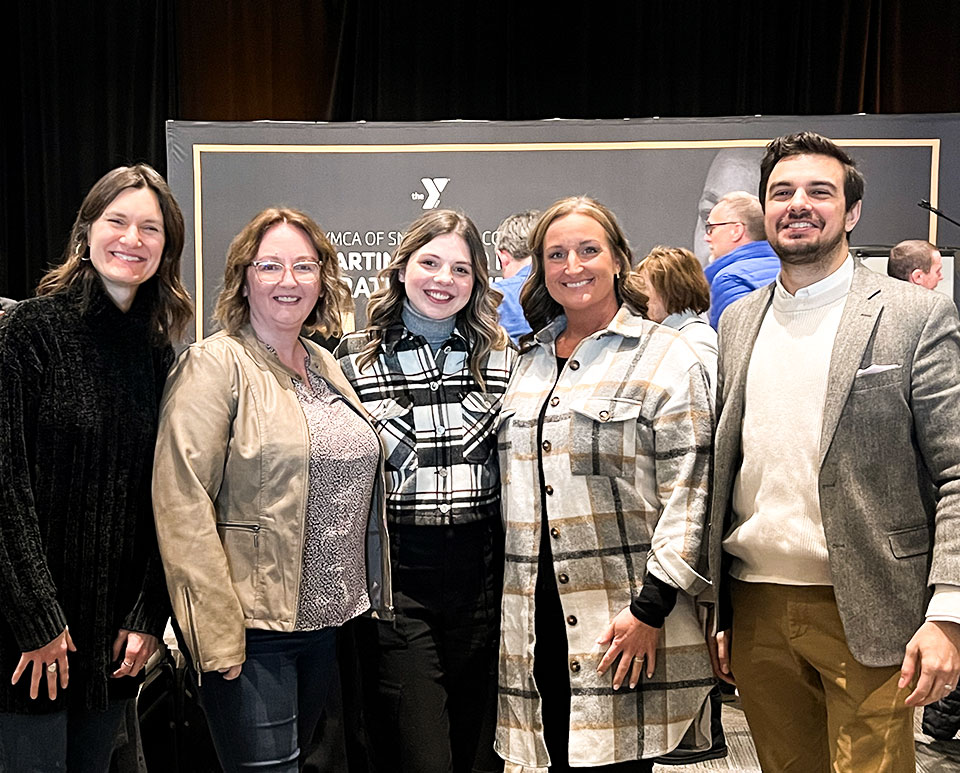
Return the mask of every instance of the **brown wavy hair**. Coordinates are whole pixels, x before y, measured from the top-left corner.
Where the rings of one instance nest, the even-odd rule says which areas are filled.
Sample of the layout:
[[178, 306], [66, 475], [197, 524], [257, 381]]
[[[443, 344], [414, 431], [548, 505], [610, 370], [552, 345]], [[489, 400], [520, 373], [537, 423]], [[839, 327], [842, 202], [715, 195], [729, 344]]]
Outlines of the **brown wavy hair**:
[[61, 264], [48, 271], [39, 282], [36, 292], [38, 296], [54, 294], [81, 285], [85, 299], [89, 299], [99, 275], [89, 258], [89, 232], [92, 225], [120, 193], [128, 189], [149, 188], [156, 195], [163, 218], [164, 246], [156, 273], [139, 287], [138, 292], [153, 293], [153, 327], [158, 342], [167, 343], [180, 337], [193, 313], [191, 300], [180, 279], [180, 260], [184, 242], [184, 223], [181, 210], [164, 178], [149, 165], [142, 163], [113, 169], [98, 180], [83, 199], [72, 228]]
[[451, 233], [461, 236], [467, 245], [471, 260], [474, 280], [472, 291], [466, 305], [457, 314], [457, 327], [467, 340], [471, 373], [481, 388], [485, 388], [482, 372], [482, 364], [490, 350], [503, 350], [508, 344], [508, 338], [500, 326], [497, 310], [503, 294], [490, 286], [487, 258], [479, 232], [470, 218], [457, 211], [440, 209], [426, 212], [413, 222], [406, 231], [390, 263], [378, 273], [379, 287], [370, 297], [367, 307], [368, 324], [366, 330], [368, 341], [364, 346], [358, 359], [359, 368], [363, 369], [375, 361], [386, 329], [400, 322], [403, 305], [406, 298], [405, 286], [399, 279], [399, 273], [408, 263], [413, 254], [435, 238]]
[[574, 213], [586, 215], [600, 224], [604, 230], [610, 248], [617, 262], [618, 269], [614, 288], [618, 304], [627, 304], [634, 313], [645, 315], [647, 307], [647, 297], [636, 282], [629, 282], [633, 257], [629, 244], [613, 212], [599, 202], [587, 196], [577, 196], [563, 199], [556, 202], [543, 212], [529, 236], [530, 246], [533, 257], [530, 275], [523, 287], [520, 298], [524, 314], [533, 331], [522, 338], [523, 343], [531, 340], [532, 336], [564, 312], [562, 306], [551, 297], [546, 287], [543, 250], [546, 233], [552, 223], [561, 218]]
[[637, 282], [642, 290], [643, 282], [649, 281], [662, 299], [667, 313], [674, 314], [690, 309], [697, 313], [706, 312], [710, 305], [710, 289], [702, 267], [696, 256], [687, 249], [658, 245], [639, 263], [629, 282]]
[[341, 336], [343, 316], [353, 310], [353, 300], [348, 286], [342, 278], [335, 248], [315, 221], [302, 211], [281, 207], [271, 207], [259, 212], [233, 239], [227, 251], [223, 286], [215, 306], [214, 317], [228, 333], [237, 334], [250, 318], [249, 300], [243, 294], [247, 267], [254, 261], [264, 234], [274, 225], [285, 223], [298, 227], [306, 236], [317, 252], [320, 269], [319, 283], [320, 293], [317, 302], [306, 318], [303, 327], [308, 332], [318, 331], [325, 336], [334, 338]]

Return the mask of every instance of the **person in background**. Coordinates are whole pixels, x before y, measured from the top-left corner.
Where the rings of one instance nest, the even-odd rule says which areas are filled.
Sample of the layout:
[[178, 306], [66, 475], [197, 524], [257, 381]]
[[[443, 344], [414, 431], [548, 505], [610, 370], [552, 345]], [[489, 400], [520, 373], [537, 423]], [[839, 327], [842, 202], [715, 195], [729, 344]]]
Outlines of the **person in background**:
[[905, 240], [894, 246], [891, 250], [887, 266], [887, 275], [929, 289], [935, 289], [943, 277], [942, 268], [942, 257], [935, 245], [925, 240]]
[[504, 403], [500, 434], [507, 540], [501, 641], [497, 751], [510, 764], [559, 773], [590, 766], [619, 771], [652, 771], [653, 759], [683, 745], [703, 749], [710, 747], [708, 694], [715, 683], [693, 596], [709, 584], [701, 575], [713, 429], [710, 389], [703, 363], [677, 332], [643, 318], [647, 299], [629, 278], [632, 254], [614, 214], [592, 198], [576, 197], [559, 201], [545, 211], [532, 231], [533, 269], [521, 297], [526, 316], [536, 333], [521, 359]]
[[531, 255], [527, 235], [541, 213], [534, 209], [508, 216], [498, 227], [494, 240], [497, 255], [501, 265], [503, 278], [495, 283], [498, 290], [504, 295], [498, 309], [500, 322], [515, 345], [521, 337], [532, 331], [525, 318], [520, 303], [520, 292], [530, 272]]
[[724, 195], [733, 191], [750, 191], [756, 189], [759, 176], [758, 167], [763, 148], [721, 148], [715, 154], [705, 177], [701, 194], [697, 206], [697, 219], [693, 236], [693, 251], [705, 268], [711, 260], [710, 246], [705, 237], [705, 226], [713, 208]]
[[112, 169], [90, 189], [77, 214], [61, 264], [42, 277], [35, 298], [19, 303], [0, 323], [0, 671], [0, 767], [12, 771], [53, 770], [106, 771], [123, 715], [137, 695], [146, 662], [158, 647], [169, 612], [153, 524], [150, 490], [158, 406], [164, 379], [174, 357], [171, 342], [178, 339], [191, 315], [191, 303], [179, 279], [184, 227], [181, 211], [164, 179], [147, 164]]
[[492, 747], [496, 700], [496, 663], [503, 561], [503, 534], [500, 509], [501, 487], [496, 434], [502, 399], [517, 357], [496, 317], [500, 294], [488, 284], [487, 263], [480, 234], [468, 216], [449, 210], [433, 210], [411, 223], [368, 304], [368, 328], [345, 337], [336, 352], [344, 371], [376, 425], [387, 451], [387, 512], [390, 525], [396, 621], [376, 624], [379, 688], [378, 711], [384, 731], [376, 738], [384, 758], [383, 769], [412, 773], [490, 771], [503, 769]]
[[717, 370], [717, 335], [704, 316], [710, 304], [709, 288], [702, 268], [694, 253], [682, 248], [656, 246], [638, 265], [634, 274], [641, 283], [641, 290], [648, 297], [646, 318], [676, 330], [688, 341], [705, 366], [711, 388], [711, 394], [715, 391]]
[[709, 246], [711, 262], [703, 269], [710, 287], [711, 304], [709, 323], [717, 330], [721, 313], [734, 301], [773, 281], [780, 269], [779, 259], [765, 238], [762, 209], [757, 196], [741, 191], [735, 191], [722, 197], [710, 212], [705, 224], [705, 238]]
[[233, 240], [227, 253], [224, 283], [214, 313], [224, 330], [188, 347], [169, 376], [162, 404], [153, 483], [156, 527], [174, 613], [197, 676], [201, 701], [221, 764], [228, 773], [255, 768], [294, 773], [319, 720], [336, 667], [336, 637], [339, 626], [371, 608], [386, 618], [391, 614], [383, 498], [382, 450], [379, 438], [332, 355], [305, 337], [308, 331], [339, 335], [341, 316], [351, 303], [332, 245], [310, 216], [288, 208], [268, 208], [254, 217]]

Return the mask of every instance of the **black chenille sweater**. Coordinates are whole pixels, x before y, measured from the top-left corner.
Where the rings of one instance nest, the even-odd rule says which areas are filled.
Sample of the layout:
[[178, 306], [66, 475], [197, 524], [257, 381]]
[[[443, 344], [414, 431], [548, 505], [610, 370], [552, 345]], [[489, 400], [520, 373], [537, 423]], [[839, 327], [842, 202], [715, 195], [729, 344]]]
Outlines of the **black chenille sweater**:
[[[120, 627], [161, 636], [169, 610], [152, 517], [150, 486], [160, 392], [174, 353], [151, 342], [149, 314], [155, 291], [152, 280], [141, 287], [129, 312], [123, 313], [110, 301], [97, 281], [86, 295], [79, 287], [53, 295], [25, 301], [0, 320], [0, 711], [43, 713], [71, 706], [103, 709], [109, 698], [135, 696], [138, 679], [110, 679], [113, 643]], [[46, 679], [41, 680], [39, 700], [28, 699], [29, 670], [13, 688], [9, 680], [22, 652], [42, 647], [68, 626], [78, 651], [69, 654], [70, 686], [52, 703], [46, 696]]]

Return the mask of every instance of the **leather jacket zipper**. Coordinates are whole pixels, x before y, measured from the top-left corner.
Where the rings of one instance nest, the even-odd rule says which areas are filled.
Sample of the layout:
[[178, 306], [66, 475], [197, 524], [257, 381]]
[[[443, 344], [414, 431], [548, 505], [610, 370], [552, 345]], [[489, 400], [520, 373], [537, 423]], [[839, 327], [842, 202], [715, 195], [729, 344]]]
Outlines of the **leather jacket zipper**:
[[222, 521], [217, 524], [220, 527], [227, 529], [236, 529], [248, 531], [253, 534], [254, 546], [258, 548], [259, 532], [262, 527], [258, 524], [253, 524], [245, 522], [227, 521]]

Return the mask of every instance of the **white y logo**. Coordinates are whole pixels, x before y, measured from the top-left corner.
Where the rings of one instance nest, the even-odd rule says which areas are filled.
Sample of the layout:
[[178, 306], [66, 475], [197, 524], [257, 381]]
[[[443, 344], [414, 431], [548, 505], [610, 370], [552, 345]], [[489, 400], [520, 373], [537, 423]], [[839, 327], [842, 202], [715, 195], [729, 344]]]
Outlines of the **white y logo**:
[[450, 178], [444, 178], [421, 178], [421, 182], [428, 195], [422, 206], [424, 210], [436, 208], [439, 204], [441, 194]]

